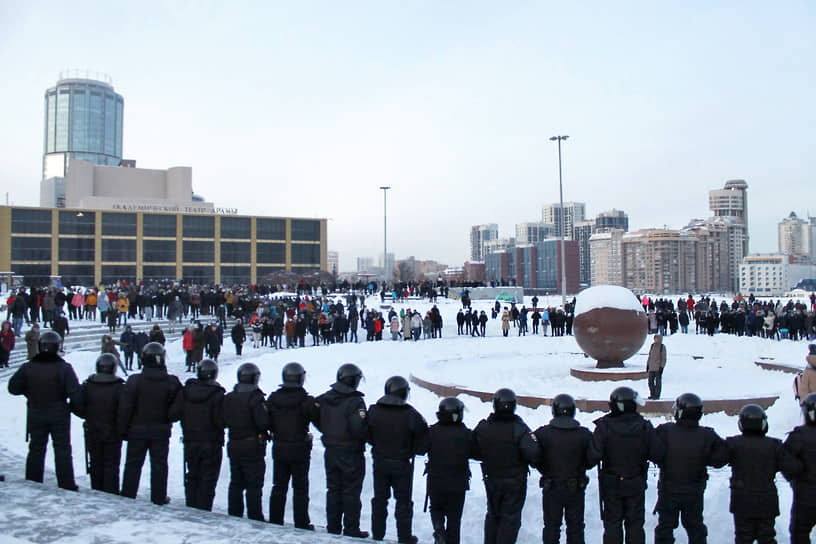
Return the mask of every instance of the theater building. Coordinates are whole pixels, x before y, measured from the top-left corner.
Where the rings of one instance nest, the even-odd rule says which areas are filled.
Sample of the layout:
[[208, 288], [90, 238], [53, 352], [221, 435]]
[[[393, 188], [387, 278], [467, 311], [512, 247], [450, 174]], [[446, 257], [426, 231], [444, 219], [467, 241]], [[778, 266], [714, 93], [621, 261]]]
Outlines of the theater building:
[[308, 272], [327, 270], [327, 219], [246, 216], [236, 215], [234, 210], [199, 210], [189, 213], [158, 205], [124, 206], [114, 210], [73, 208], [0, 206], [0, 270], [23, 276], [24, 285], [46, 285], [57, 279], [64, 285], [101, 285], [125, 280], [130, 282], [174, 280], [228, 285], [262, 283], [266, 275], [277, 271]]

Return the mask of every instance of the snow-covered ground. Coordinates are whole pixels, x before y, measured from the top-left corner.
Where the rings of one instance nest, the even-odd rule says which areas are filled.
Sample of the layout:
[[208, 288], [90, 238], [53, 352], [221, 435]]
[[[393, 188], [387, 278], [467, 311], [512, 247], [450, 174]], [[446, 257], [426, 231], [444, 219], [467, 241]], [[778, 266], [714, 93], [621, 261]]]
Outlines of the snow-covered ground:
[[[593, 362], [583, 357], [573, 337], [516, 336], [515, 328], [507, 339], [501, 336], [500, 320], [489, 320], [487, 338], [457, 337], [455, 318], [459, 303], [441, 298], [438, 304], [444, 318], [444, 339], [410, 342], [386, 340], [277, 351], [267, 348], [256, 350], [245, 345], [244, 356], [238, 359], [226, 333], [219, 380], [228, 390], [235, 384], [235, 371], [242, 362], [253, 361], [262, 369], [261, 387], [267, 394], [278, 387], [282, 365], [290, 361], [300, 361], [307, 370], [306, 388], [315, 395], [324, 392], [334, 380], [337, 366], [348, 361], [358, 364], [366, 375], [361, 387], [369, 404], [380, 398], [385, 380], [392, 375], [413, 375], [428, 381], [488, 391], [510, 386], [520, 395], [551, 396], [565, 391], [576, 397], [606, 399], [613, 388], [628, 384], [647, 396], [647, 382], [583, 382], [569, 376], [570, 366], [591, 367]], [[770, 435], [782, 438], [802, 419], [791, 391], [792, 375], [758, 369], [753, 363], [763, 356], [778, 362], [803, 366], [808, 344], [718, 335], [713, 337], [677, 334], [664, 339], [669, 358], [663, 381], [663, 397], [672, 399], [689, 390], [705, 399], [779, 395], [780, 399], [768, 411]], [[711, 542], [725, 542], [733, 540], [733, 522], [728, 510], [728, 468], [710, 471], [705, 511]], [[25, 399], [9, 396], [4, 385], [0, 394], [0, 438], [7, 452], [17, 459], [15, 470], [22, 474], [27, 445], [24, 441]], [[463, 522], [463, 541], [480, 542], [485, 508], [485, 495], [478, 466], [474, 461], [472, 486], [467, 498]], [[325, 525], [325, 479], [319, 434], [316, 430], [312, 459], [310, 516], [316, 525]], [[533, 470], [528, 481], [528, 491], [519, 542], [540, 542], [542, 519], [537, 473]], [[414, 480], [414, 531], [424, 543], [433, 540], [429, 516], [422, 512], [425, 485], [422, 476], [423, 459], [418, 457]], [[176, 505], [184, 503], [180, 428], [176, 425], [171, 439], [169, 493]], [[586, 500], [586, 541], [601, 542], [602, 527], [598, 511], [597, 482], [593, 472]], [[409, 401], [433, 424], [439, 397], [414, 385]], [[791, 498], [789, 485], [778, 476], [781, 512], [776, 525], [779, 541], [786, 541]], [[75, 467], [80, 488], [90, 488], [83, 469], [83, 447], [81, 422], [75, 418], [72, 427]], [[460, 397], [466, 406], [465, 423], [472, 427], [491, 412], [491, 405], [470, 396]], [[723, 437], [738, 433], [736, 417], [718, 413], [704, 416], [702, 424], [712, 426]], [[76, 351], [68, 356], [81, 380], [93, 371], [96, 353]], [[169, 371], [186, 380], [180, 341], [168, 344]], [[547, 406], [534, 410], [520, 407], [518, 413], [533, 430], [551, 418]], [[216, 493], [215, 511], [225, 513], [229, 470], [225, 461]], [[363, 491], [363, 529], [369, 526], [372, 485], [370, 459]], [[140, 534], [133, 542], [181, 542], [170, 534]], [[650, 513], [656, 501], [656, 469], [651, 468], [646, 508]], [[144, 469], [138, 501], [149, 501], [149, 462]], [[644, 368], [649, 339], [637, 354], [626, 363], [631, 367]], [[394, 305], [424, 312], [432, 306], [428, 302], [410, 301]], [[580, 413], [577, 419], [590, 428], [600, 413]], [[271, 460], [268, 456], [264, 504], [266, 509], [271, 483]], [[657, 518], [647, 514], [647, 534], [652, 534]], [[492, 302], [474, 301], [474, 308], [489, 311]], [[395, 538], [393, 516], [389, 516], [388, 538]], [[686, 542], [683, 530], [676, 531], [677, 542]], [[379, 307], [379, 298], [369, 298], [368, 306]], [[63, 501], [63, 494], [54, 492], [53, 501]], [[53, 470], [53, 457], [49, 451], [47, 466]], [[291, 506], [287, 506], [287, 523], [291, 523]], [[52, 474], [45, 486], [56, 486]], [[655, 425], [666, 420], [660, 417], [652, 419]]]

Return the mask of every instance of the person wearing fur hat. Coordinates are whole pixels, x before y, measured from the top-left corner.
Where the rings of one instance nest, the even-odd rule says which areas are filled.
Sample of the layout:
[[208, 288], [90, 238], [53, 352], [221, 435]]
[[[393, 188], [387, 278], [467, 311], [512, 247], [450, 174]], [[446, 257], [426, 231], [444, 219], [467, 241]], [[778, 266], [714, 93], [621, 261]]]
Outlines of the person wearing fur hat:
[[806, 398], [808, 394], [816, 392], [816, 344], [809, 344], [809, 353], [806, 358], [807, 366], [802, 373], [798, 382], [798, 397], [801, 403]]

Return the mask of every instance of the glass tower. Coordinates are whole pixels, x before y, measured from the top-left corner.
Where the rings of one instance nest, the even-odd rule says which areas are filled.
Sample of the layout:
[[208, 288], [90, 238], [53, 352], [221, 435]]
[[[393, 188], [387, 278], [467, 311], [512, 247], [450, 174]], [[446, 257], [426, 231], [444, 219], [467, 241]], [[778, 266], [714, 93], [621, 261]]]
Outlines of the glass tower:
[[122, 154], [123, 97], [116, 93], [109, 82], [78, 78], [67, 78], [58, 80], [57, 85], [45, 91], [45, 126], [43, 168], [43, 178], [64, 177], [71, 158], [90, 161], [98, 165], [119, 166]]

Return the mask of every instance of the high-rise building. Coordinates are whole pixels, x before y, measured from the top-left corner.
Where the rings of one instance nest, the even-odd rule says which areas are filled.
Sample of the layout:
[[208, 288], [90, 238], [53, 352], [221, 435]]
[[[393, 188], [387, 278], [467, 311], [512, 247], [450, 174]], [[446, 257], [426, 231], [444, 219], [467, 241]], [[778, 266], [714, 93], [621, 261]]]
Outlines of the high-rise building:
[[329, 272], [335, 275], [339, 272], [339, 253], [336, 251], [327, 251], [327, 267]]
[[778, 249], [780, 254], [787, 255], [806, 255], [812, 258], [814, 247], [816, 240], [813, 239], [814, 229], [816, 229], [816, 218], [810, 218], [806, 220], [798, 218], [795, 212], [791, 212], [788, 217], [782, 220], [778, 225]]
[[371, 257], [357, 257], [357, 272], [363, 272], [370, 273], [374, 267], [374, 259]]
[[743, 180], [730, 180], [725, 183], [723, 189], [709, 190], [709, 206], [715, 218], [726, 218], [730, 220], [728, 226], [729, 278], [729, 291], [737, 293], [739, 286], [739, 271], [743, 258], [748, 254], [749, 248], [747, 195], [748, 184]]
[[633, 290], [649, 293], [680, 293], [696, 290], [696, 237], [678, 230], [660, 229], [643, 229], [638, 231], [625, 234], [622, 241], [623, 259], [623, 286]]
[[579, 282], [585, 285], [589, 285], [591, 281], [591, 250], [589, 241], [594, 232], [596, 222], [591, 220], [580, 221], [575, 223], [573, 229], [573, 240], [577, 242], [579, 253]]
[[595, 221], [595, 232], [598, 233], [608, 232], [615, 228], [627, 233], [629, 224], [628, 215], [622, 210], [613, 209], [608, 211], [602, 212], [597, 215]]
[[385, 258], [383, 258], [383, 254], [380, 254], [379, 259], [379, 264], [382, 272], [382, 276], [385, 280], [390, 281], [393, 279], [393, 274], [395, 267], [395, 254], [390, 252], [385, 255]]
[[731, 263], [729, 259], [729, 235], [734, 223], [733, 218], [725, 217], [714, 217], [704, 220], [692, 220], [681, 232], [695, 237], [696, 241], [695, 250], [695, 264], [696, 290], [700, 292], [729, 292], [731, 288]]
[[476, 225], [471, 227], [470, 238], [470, 261], [484, 261], [484, 244], [489, 241], [498, 239], [498, 225], [494, 223], [490, 224]]
[[619, 229], [612, 229], [607, 232], [593, 234], [589, 239], [591, 266], [591, 285], [623, 285], [623, 269], [622, 242], [624, 231]]
[[64, 178], [70, 161], [74, 159], [86, 160], [98, 165], [118, 166], [122, 159], [123, 97], [115, 92], [110, 82], [78, 78], [61, 78], [54, 87], [47, 89], [45, 93], [45, 127], [42, 178]]
[[488, 255], [492, 253], [514, 248], [516, 245], [516, 239], [511, 237], [512, 238], [499, 238], [485, 242], [483, 246], [483, 261], [486, 261]]
[[549, 204], [542, 207], [542, 221], [545, 223], [550, 223], [555, 225], [556, 233], [556, 237], [564, 236], [568, 240], [573, 239], [573, 230], [575, 223], [585, 220], [585, 203], [577, 202], [565, 202], [562, 209], [560, 203]]
[[555, 225], [538, 221], [540, 222], [528, 222], [520, 223], [515, 225], [516, 233], [516, 243], [520, 244], [529, 243], [533, 243], [554, 237], [556, 232]]

